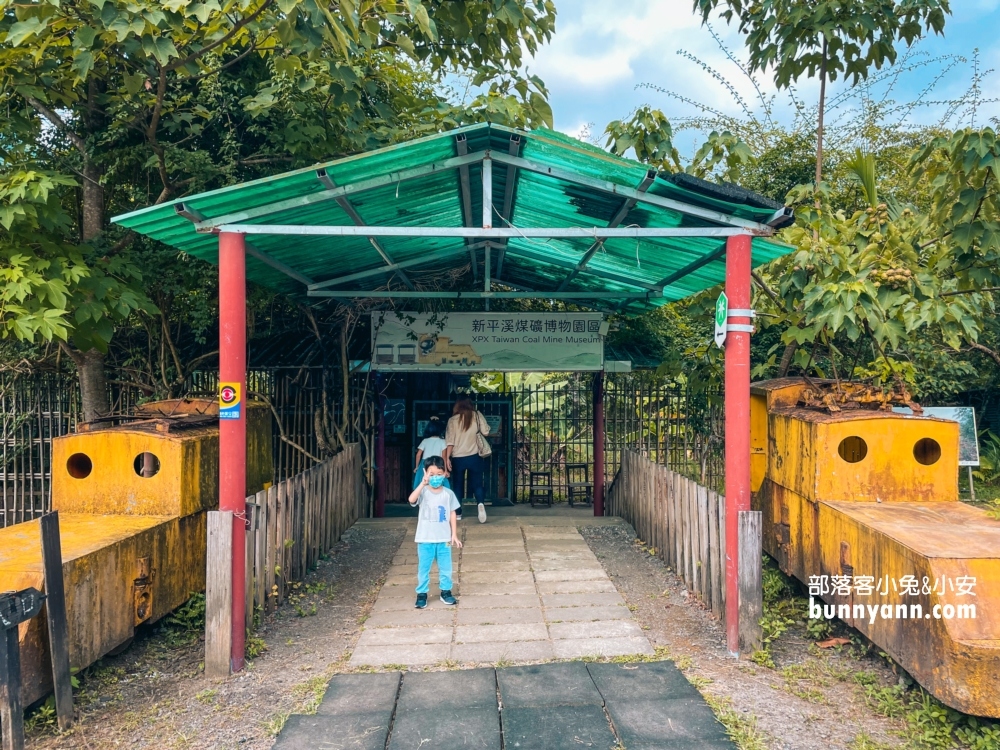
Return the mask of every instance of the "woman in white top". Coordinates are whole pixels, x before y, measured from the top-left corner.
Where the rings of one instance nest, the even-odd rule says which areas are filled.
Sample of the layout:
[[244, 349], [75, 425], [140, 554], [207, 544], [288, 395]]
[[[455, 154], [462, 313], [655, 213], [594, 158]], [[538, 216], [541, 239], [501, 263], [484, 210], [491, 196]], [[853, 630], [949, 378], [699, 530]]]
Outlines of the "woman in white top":
[[[416, 452], [413, 489], [417, 488], [424, 479], [424, 460], [435, 456], [443, 458], [446, 448], [446, 442], [442, 437], [445, 428], [437, 417], [432, 417], [425, 429], [423, 438]], [[450, 488], [450, 483], [446, 477], [444, 486]]]
[[[447, 470], [457, 481], [455, 488], [460, 503], [465, 498], [467, 486], [474, 496], [478, 506], [478, 520], [482, 523], [486, 523], [486, 513], [484, 503], [483, 475], [487, 463], [479, 454], [478, 434], [489, 435], [490, 429], [485, 417], [475, 407], [471, 399], [467, 397], [461, 397], [457, 401], [447, 425], [445, 461]], [[456, 516], [461, 521], [461, 507]]]

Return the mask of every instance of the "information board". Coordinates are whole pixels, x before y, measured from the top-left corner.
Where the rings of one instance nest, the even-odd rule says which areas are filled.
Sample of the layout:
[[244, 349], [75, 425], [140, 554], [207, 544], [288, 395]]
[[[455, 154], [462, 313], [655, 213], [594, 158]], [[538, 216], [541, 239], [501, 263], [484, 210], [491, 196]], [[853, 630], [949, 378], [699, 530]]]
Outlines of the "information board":
[[575, 371], [600, 370], [603, 365], [603, 337], [601, 333], [602, 313], [570, 313], [500, 312], [427, 314], [423, 313], [384, 312], [372, 314], [372, 369], [387, 371]]

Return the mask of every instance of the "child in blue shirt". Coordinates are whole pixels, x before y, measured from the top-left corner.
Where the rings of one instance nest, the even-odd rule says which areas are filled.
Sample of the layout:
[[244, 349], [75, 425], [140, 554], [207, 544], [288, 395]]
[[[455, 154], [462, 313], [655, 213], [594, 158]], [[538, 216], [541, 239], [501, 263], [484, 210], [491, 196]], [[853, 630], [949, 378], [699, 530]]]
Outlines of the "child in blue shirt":
[[417, 595], [415, 607], [421, 609], [426, 608], [431, 565], [436, 559], [438, 567], [441, 602], [453, 606], [458, 602], [452, 594], [452, 564], [451, 547], [461, 548], [462, 544], [457, 537], [457, 525], [456, 510], [461, 506], [453, 491], [445, 487], [445, 464], [441, 456], [433, 456], [424, 460], [424, 477], [408, 498], [411, 506], [419, 506], [418, 522], [415, 537], [418, 552]]

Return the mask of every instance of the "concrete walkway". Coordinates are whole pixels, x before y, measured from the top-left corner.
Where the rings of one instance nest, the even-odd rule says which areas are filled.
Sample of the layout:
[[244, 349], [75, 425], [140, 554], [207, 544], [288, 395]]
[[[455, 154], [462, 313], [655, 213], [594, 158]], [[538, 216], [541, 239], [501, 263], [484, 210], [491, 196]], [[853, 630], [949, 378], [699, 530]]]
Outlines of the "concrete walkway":
[[454, 551], [454, 592], [460, 603], [452, 608], [440, 602], [436, 567], [432, 572], [428, 607], [422, 611], [414, 608], [417, 560], [413, 534], [416, 518], [393, 519], [407, 526], [407, 537], [399, 550], [351, 658], [350, 666], [500, 665], [592, 656], [651, 655], [653, 649], [603, 568], [578, 531], [577, 525], [588, 523], [622, 523], [616, 518], [594, 518], [587, 510], [533, 511], [529, 508], [491, 509], [488, 523], [479, 524], [471, 507], [459, 527], [464, 549]]
[[291, 715], [279, 736], [274, 750], [397, 750], [473, 748], [488, 750], [577, 750], [581, 748], [643, 750], [674, 748], [681, 750], [736, 750], [734, 745], [698, 692], [670, 661], [624, 665], [574, 662], [491, 669], [452, 671], [335, 675], [315, 715]]

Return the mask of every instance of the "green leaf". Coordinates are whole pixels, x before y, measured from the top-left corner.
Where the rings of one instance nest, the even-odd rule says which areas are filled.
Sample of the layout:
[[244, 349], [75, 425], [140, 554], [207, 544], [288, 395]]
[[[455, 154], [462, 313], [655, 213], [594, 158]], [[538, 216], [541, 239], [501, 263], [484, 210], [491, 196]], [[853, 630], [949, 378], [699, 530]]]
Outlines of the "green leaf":
[[47, 27], [47, 21], [38, 16], [32, 16], [22, 21], [20, 21], [12, 25], [6, 36], [6, 43], [14, 47], [18, 46], [30, 37], [39, 33]]

